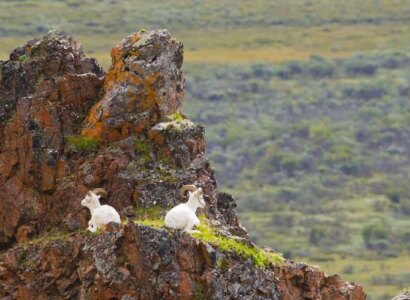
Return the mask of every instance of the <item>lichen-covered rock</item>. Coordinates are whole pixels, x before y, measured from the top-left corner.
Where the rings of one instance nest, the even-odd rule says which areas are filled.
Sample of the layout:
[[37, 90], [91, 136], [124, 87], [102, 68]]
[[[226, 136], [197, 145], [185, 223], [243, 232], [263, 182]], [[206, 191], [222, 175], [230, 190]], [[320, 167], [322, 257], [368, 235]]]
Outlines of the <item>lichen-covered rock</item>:
[[205, 149], [204, 129], [202, 125], [194, 123], [188, 120], [181, 120], [179, 121], [161, 122], [152, 127], [148, 133], [148, 138], [154, 142], [157, 146], [158, 152], [160, 155], [168, 157], [179, 167], [188, 166], [196, 156], [204, 153]]
[[85, 135], [109, 142], [117, 141], [133, 134], [141, 134], [155, 124], [163, 117], [180, 112], [183, 96], [184, 81], [181, 69], [183, 58], [183, 44], [171, 38], [167, 30], [149, 31], [141, 31], [127, 37], [118, 45], [111, 50], [112, 65], [107, 74], [104, 85], [105, 93], [103, 99], [94, 106], [89, 115], [87, 124], [83, 131]]
[[[336, 299], [363, 300], [365, 296], [360, 286], [344, 282], [339, 276], [327, 277], [317, 269], [309, 266], [287, 262], [280, 266], [274, 266], [271, 261], [258, 265], [250, 252], [257, 253], [235, 212], [236, 205], [232, 195], [218, 192], [214, 172], [204, 154], [205, 143], [203, 126], [190, 121], [180, 111], [183, 98], [182, 44], [171, 38], [166, 30], [133, 33], [112, 49], [112, 66], [106, 75], [94, 59], [85, 58], [81, 48], [72, 38], [54, 31], [41, 39], [31, 41], [11, 53], [9, 61], [0, 62], [0, 247], [0, 298], [5, 299], [287, 299]], [[203, 240], [178, 231], [168, 231], [160, 223], [168, 208], [186, 200], [177, 193], [183, 184], [193, 184], [203, 189], [206, 207], [200, 211], [226, 244]], [[100, 201], [114, 206], [121, 214], [124, 224], [108, 224], [106, 231], [93, 235], [85, 232], [90, 212], [79, 205], [88, 190], [103, 186], [109, 193]], [[137, 220], [155, 215], [154, 224]], [[232, 244], [239, 245], [237, 250], [226, 247]]]

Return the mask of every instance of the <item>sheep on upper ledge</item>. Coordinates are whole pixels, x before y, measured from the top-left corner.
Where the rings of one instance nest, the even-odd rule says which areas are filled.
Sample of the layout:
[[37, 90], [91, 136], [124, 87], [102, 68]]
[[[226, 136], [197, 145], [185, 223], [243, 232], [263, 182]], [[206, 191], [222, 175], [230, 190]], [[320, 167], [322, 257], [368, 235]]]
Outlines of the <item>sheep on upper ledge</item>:
[[174, 207], [166, 214], [165, 219], [165, 226], [172, 229], [182, 229], [188, 233], [192, 233], [199, 232], [198, 230], [192, 230], [194, 226], [199, 226], [200, 221], [196, 215], [196, 211], [198, 207], [203, 209], [205, 206], [205, 202], [203, 198], [203, 192], [202, 188], [198, 188], [194, 185], [184, 185], [180, 190], [180, 195], [184, 196], [185, 191], [189, 190], [189, 198], [186, 203], [182, 203]]
[[106, 225], [111, 222], [117, 223], [121, 223], [120, 217], [117, 211], [112, 206], [108, 205], [101, 205], [99, 200], [102, 195], [107, 195], [107, 192], [103, 188], [98, 188], [88, 192], [84, 199], [81, 201], [81, 205], [87, 207], [90, 211], [91, 215], [91, 219], [88, 223], [89, 227], [87, 229], [92, 232], [96, 232], [98, 228], [105, 228]]

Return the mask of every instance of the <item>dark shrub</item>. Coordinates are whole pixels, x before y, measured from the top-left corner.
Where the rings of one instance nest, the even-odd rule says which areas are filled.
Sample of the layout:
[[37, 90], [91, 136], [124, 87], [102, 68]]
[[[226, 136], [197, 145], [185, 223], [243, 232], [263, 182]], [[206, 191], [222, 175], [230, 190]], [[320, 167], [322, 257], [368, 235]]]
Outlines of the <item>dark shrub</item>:
[[279, 214], [274, 214], [271, 219], [271, 221], [272, 225], [282, 227], [287, 227], [289, 228], [293, 226], [294, 222], [294, 216], [289, 214], [277, 213]]
[[295, 75], [301, 74], [303, 72], [303, 68], [302, 64], [298, 61], [290, 61], [286, 63], [283, 63], [276, 71], [277, 76], [278, 76], [282, 79], [289, 79]]
[[261, 78], [267, 80], [271, 78], [274, 74], [274, 72], [272, 66], [260, 63], [256, 64], [253, 64], [251, 67], [254, 77]]
[[375, 74], [377, 70], [377, 65], [372, 59], [362, 56], [356, 56], [352, 58], [345, 61], [345, 73], [350, 76], [354, 76], [363, 75], [371, 76]]
[[366, 248], [376, 250], [384, 250], [388, 249], [389, 245], [388, 239], [389, 233], [388, 228], [382, 224], [370, 224], [365, 227], [362, 232], [363, 239], [365, 244]]
[[334, 64], [323, 58], [318, 56], [313, 56], [308, 63], [306, 69], [307, 67], [307, 72], [312, 76], [318, 78], [330, 77], [334, 74], [335, 68]]
[[350, 98], [367, 100], [374, 99], [382, 98], [387, 92], [385, 88], [381, 86], [376, 83], [361, 83], [354, 86], [345, 87], [342, 91], [344, 96], [344, 97], [348, 97]]
[[410, 63], [410, 58], [405, 55], [406, 54], [400, 53], [392, 53], [394, 54], [389, 54], [381, 55], [381, 57], [379, 57], [379, 63], [380, 67], [388, 69], [394, 69], [403, 68], [409, 65]]

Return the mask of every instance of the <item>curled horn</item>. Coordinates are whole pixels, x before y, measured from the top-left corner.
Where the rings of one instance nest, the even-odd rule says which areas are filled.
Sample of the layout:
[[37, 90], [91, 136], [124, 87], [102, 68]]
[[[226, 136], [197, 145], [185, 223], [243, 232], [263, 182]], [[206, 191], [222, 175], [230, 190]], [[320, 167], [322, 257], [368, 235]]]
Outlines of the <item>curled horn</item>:
[[106, 190], [102, 188], [95, 188], [97, 189], [93, 189], [92, 192], [97, 195], [103, 196], [107, 196], [107, 194], [108, 194]]
[[193, 192], [197, 190], [196, 186], [194, 185], [186, 185], [182, 186], [179, 192], [179, 195], [182, 197], [186, 196], [185, 195], [185, 191], [188, 191], [186, 190]]

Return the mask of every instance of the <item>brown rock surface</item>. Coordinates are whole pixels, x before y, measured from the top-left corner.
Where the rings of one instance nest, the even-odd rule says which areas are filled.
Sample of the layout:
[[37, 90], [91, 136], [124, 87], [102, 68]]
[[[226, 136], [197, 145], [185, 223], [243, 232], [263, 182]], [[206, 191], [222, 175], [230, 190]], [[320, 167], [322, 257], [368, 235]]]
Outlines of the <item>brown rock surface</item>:
[[184, 233], [171, 233], [163, 229], [158, 229], [147, 226], [129, 223], [122, 228], [117, 226], [97, 236], [85, 236], [75, 233], [70, 236], [51, 241], [43, 241], [14, 247], [1, 255], [1, 275], [0, 296], [29, 297], [24, 299], [56, 298], [61, 299], [109, 299], [113, 297], [117, 299], [191, 299], [196, 296], [200, 299], [345, 299], [366, 299], [360, 287], [345, 282], [337, 276], [327, 277], [317, 269], [306, 265], [288, 263], [281, 267], [275, 267], [269, 270], [256, 268], [250, 260], [245, 260], [234, 253], [218, 251], [208, 244], [208, 249], [215, 251], [220, 259], [229, 261], [229, 267], [225, 269], [217, 266], [209, 266], [200, 242]]
[[253, 247], [235, 212], [236, 204], [231, 195], [218, 192], [212, 169], [204, 156], [205, 143], [203, 126], [190, 121], [180, 113], [183, 97], [182, 44], [172, 39], [166, 30], [132, 33], [112, 50], [112, 65], [106, 76], [95, 60], [86, 58], [81, 48], [72, 38], [54, 31], [41, 39], [31, 41], [11, 53], [9, 61], [0, 62], [0, 247], [0, 298], [9, 299], [305, 299], [366, 299], [361, 287], [344, 281], [338, 276], [327, 277], [317, 269], [306, 265], [287, 262], [280, 266], [271, 266], [265, 269], [256, 267], [251, 259], [232, 251], [224, 251], [216, 244], [208, 244], [184, 233], [133, 223], [108, 226], [105, 232], [93, 236], [85, 232], [89, 212], [79, 204], [89, 188], [104, 187], [109, 193], [102, 201], [115, 207], [125, 219], [154, 212], [162, 217], [167, 208], [184, 200], [177, 193], [182, 184], [195, 184], [203, 188], [207, 205], [203, 211], [210, 223], [217, 227], [220, 234]]
[[62, 35], [58, 32], [51, 32], [40, 40], [31, 40], [22, 47], [15, 49], [10, 55], [10, 61], [0, 62], [0, 149], [0, 245], [10, 243], [17, 231], [20, 238], [23, 230], [18, 227], [31, 221], [33, 227], [44, 227], [58, 223], [61, 216], [72, 208], [69, 197], [65, 199], [55, 197], [58, 181], [70, 173], [64, 150], [67, 136], [75, 134], [78, 130], [82, 117], [97, 100], [101, 92], [103, 71], [94, 59], [85, 58], [81, 48], [71, 37]]

